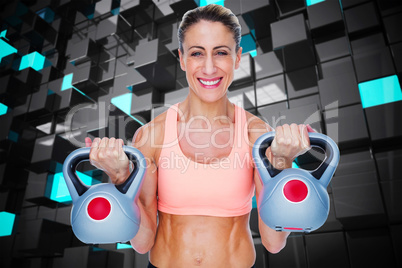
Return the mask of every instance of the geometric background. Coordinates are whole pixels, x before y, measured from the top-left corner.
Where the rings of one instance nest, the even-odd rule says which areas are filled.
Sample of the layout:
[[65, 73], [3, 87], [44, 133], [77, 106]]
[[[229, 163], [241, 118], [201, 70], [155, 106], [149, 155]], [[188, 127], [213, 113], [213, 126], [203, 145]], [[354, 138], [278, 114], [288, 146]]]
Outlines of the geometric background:
[[[13, 0], [0, 3], [0, 267], [146, 267], [147, 255], [139, 255], [125, 244], [85, 245], [73, 235], [70, 224], [71, 203], [61, 173], [61, 166], [66, 156], [76, 148], [84, 146], [84, 137], [108, 136], [122, 138], [129, 144], [136, 129], [164, 111], [168, 106], [184, 99], [188, 91], [187, 83], [178, 61], [177, 27], [185, 11], [212, 1], [174, 0], [104, 0], [100, 1], [46, 0]], [[402, 1], [378, 0], [227, 0], [218, 2], [233, 10], [242, 25], [242, 41], [243, 53], [240, 67], [228, 92], [229, 99], [274, 126], [286, 123], [309, 123], [317, 130], [332, 137], [341, 149], [341, 161], [328, 189], [332, 206], [327, 222], [318, 230], [307, 235], [292, 233], [285, 248], [278, 254], [270, 254], [262, 246], [258, 231], [256, 208], [252, 210], [250, 222], [257, 253], [256, 267], [402, 267], [402, 176], [398, 169], [402, 164], [402, 96], [400, 84], [402, 75]], [[79, 176], [88, 185], [108, 181], [106, 176], [85, 163], [79, 166]]]

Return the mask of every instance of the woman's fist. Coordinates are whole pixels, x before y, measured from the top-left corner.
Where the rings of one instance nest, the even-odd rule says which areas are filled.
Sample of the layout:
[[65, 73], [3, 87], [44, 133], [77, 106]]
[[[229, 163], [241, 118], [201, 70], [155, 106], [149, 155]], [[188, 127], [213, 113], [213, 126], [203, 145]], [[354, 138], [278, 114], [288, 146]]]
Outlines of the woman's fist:
[[275, 130], [275, 136], [270, 148], [271, 148], [271, 157], [272, 163], [276, 169], [281, 169], [290, 168], [294, 159], [298, 156], [304, 153], [310, 149], [310, 140], [307, 132], [315, 132], [310, 125], [306, 125], [302, 124], [299, 125], [295, 124], [288, 125], [287, 123], [282, 126], [278, 126]]
[[129, 160], [127, 156], [123, 150], [124, 143], [122, 139], [108, 138], [105, 137], [101, 139], [96, 137], [92, 142], [90, 138], [85, 138], [86, 147], [91, 147], [89, 157], [91, 164], [97, 168], [104, 171], [111, 179], [112, 183], [116, 184], [120, 184], [124, 182], [127, 178], [130, 173], [129, 168]]

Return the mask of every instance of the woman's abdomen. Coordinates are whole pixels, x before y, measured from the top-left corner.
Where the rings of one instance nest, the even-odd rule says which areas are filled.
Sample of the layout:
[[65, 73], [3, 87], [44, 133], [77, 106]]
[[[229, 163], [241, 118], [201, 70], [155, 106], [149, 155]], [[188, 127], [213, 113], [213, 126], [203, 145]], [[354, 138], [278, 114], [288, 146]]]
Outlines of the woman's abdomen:
[[194, 266], [205, 267], [250, 267], [254, 264], [255, 258], [255, 251], [249, 227], [249, 214], [235, 217], [186, 216], [168, 214], [160, 212], [158, 230], [155, 243], [150, 253], [150, 259], [152, 264], [158, 267], [190, 267]]

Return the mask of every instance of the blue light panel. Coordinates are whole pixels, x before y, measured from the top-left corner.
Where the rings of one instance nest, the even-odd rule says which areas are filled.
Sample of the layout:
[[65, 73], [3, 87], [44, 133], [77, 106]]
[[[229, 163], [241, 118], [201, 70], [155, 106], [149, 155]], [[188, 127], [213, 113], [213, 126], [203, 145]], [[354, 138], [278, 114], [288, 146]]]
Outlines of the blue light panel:
[[45, 20], [46, 22], [51, 23], [55, 20], [54, 19], [55, 14], [53, 10], [48, 7], [45, 8], [41, 10], [37, 11], [38, 16]]
[[8, 110], [8, 107], [2, 103], [0, 103], [0, 116], [6, 114]]
[[117, 8], [116, 8], [112, 10], [111, 11], [112, 14], [114, 15], [118, 15], [120, 12], [120, 7], [119, 7]]
[[253, 50], [249, 52], [252, 57], [258, 56], [257, 55], [257, 50]]
[[253, 56], [254, 55], [255, 57], [256, 53], [256, 44], [251, 34], [249, 34], [242, 36], [242, 37], [240, 45], [243, 48], [242, 53], [242, 54], [249, 53]]
[[[59, 173], [52, 174], [48, 176], [45, 195], [50, 199], [60, 203], [71, 202], [72, 200], [68, 190], [68, 188], [64, 178], [62, 172], [57, 172]], [[91, 177], [81, 172], [77, 171], [78, 176], [84, 184], [88, 185], [92, 185], [100, 183], [99, 181], [95, 180]]]
[[359, 90], [363, 108], [367, 108], [370, 107], [398, 101], [402, 100], [402, 93], [400, 84], [397, 75], [393, 75], [386, 77], [377, 79], [361, 83], [359, 83]]
[[2, 39], [0, 37], [0, 63], [2, 59], [3, 58], [7, 56], [17, 52], [17, 49], [13, 47], [6, 42]]
[[219, 5], [224, 6], [224, 0], [201, 0], [200, 3], [200, 7], [203, 6], [205, 6], [209, 4], [215, 4]]
[[254, 196], [252, 198], [252, 208], [257, 208], [257, 203], [256, 196], [254, 193]]
[[7, 212], [4, 211], [0, 212], [0, 237], [3, 236], [8, 236], [12, 234], [12, 231], [14, 226], [15, 218], [15, 214], [14, 214]]
[[22, 70], [27, 68], [30, 67], [35, 70], [38, 71], [42, 70], [44, 66], [45, 61], [45, 57], [36, 51], [22, 57], [20, 65], [19, 70]]
[[7, 30], [2, 30], [4, 31], [0, 32], [0, 38], [4, 38], [4, 39], [8, 40], [6, 37]]
[[115, 97], [111, 99], [111, 103], [117, 107], [121, 110], [128, 115], [132, 114], [131, 113], [131, 107], [132, 97], [132, 93], [128, 93], [118, 96]]
[[306, 5], [309, 6], [319, 3], [324, 1], [326, 0], [306, 0]]
[[117, 243], [116, 247], [118, 250], [121, 249], [125, 249], [130, 248], [131, 250], [132, 246], [129, 244], [121, 243]]
[[11, 130], [10, 130], [8, 135], [8, 139], [16, 143], [18, 142], [19, 134]]
[[72, 85], [73, 75], [73, 73], [69, 74], [64, 76], [61, 88], [61, 91], [67, 90], [72, 88], [81, 94], [88, 98], [85, 93], [84, 93]]
[[131, 115], [131, 107], [132, 97], [132, 93], [127, 93], [113, 98], [111, 99], [111, 103], [136, 121], [141, 125], [144, 125], [144, 123], [140, 121]]
[[62, 91], [69, 89], [73, 87], [72, 85], [73, 73], [69, 74], [64, 76], [61, 88], [61, 92]]

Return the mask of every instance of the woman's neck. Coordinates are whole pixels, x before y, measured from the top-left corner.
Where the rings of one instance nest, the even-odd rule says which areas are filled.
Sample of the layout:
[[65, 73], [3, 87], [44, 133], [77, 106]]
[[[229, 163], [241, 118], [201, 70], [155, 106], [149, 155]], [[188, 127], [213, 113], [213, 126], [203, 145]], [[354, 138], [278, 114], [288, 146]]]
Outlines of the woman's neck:
[[183, 114], [183, 118], [179, 119], [182, 120], [187, 121], [191, 118], [197, 116], [201, 116], [210, 121], [211, 122], [218, 117], [221, 116], [229, 117], [233, 119], [232, 112], [232, 105], [226, 96], [220, 99], [215, 102], [204, 102], [200, 99], [195, 96], [193, 96], [190, 93], [185, 100], [180, 104], [179, 108]]

